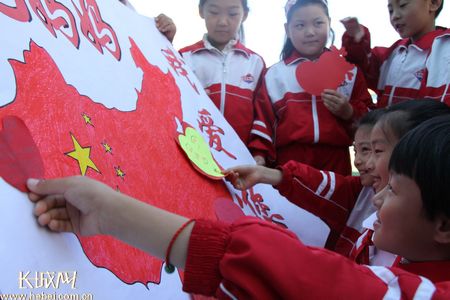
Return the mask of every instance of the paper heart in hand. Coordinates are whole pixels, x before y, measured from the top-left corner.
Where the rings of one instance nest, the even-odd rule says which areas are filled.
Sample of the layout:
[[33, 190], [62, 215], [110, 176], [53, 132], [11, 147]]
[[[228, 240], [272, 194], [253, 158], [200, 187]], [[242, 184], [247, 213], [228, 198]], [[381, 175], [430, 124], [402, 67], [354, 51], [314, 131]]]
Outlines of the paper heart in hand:
[[241, 208], [230, 199], [224, 198], [220, 198], [215, 201], [214, 205], [217, 217], [220, 221], [231, 223], [240, 218], [245, 216], [245, 215]]
[[323, 93], [325, 89], [336, 90], [345, 80], [346, 74], [350, 81], [354, 75], [350, 71], [354, 69], [354, 65], [347, 62], [344, 56], [347, 54], [344, 47], [340, 50], [333, 46], [332, 46], [330, 51], [324, 52], [320, 57], [317, 62], [303, 62], [299, 64], [296, 70], [296, 78], [301, 87], [308, 93], [319, 96]]
[[219, 180], [226, 176], [221, 173], [221, 167], [217, 163], [212, 155], [210, 149], [204, 140], [200, 133], [187, 123], [183, 122], [182, 127], [183, 133], [177, 132], [179, 131], [174, 132], [174, 137], [178, 144], [182, 148], [196, 170], [208, 177], [215, 180]]
[[0, 176], [7, 182], [23, 192], [27, 192], [26, 181], [30, 178], [44, 178], [44, 164], [41, 155], [26, 125], [19, 117], [8, 115], [3, 118], [3, 129], [0, 133]]

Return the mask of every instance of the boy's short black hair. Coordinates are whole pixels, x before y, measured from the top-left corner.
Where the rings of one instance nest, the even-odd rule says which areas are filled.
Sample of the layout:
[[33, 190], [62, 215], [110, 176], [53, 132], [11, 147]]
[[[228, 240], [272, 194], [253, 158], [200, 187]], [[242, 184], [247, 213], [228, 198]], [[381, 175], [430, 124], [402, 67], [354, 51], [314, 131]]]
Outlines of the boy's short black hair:
[[[431, 99], [414, 99], [399, 103], [398, 103], [386, 108], [387, 113], [380, 118], [379, 123], [385, 135], [390, 143], [393, 144], [407, 133], [422, 123], [436, 116], [449, 115], [450, 113], [450, 107], [446, 104], [437, 100]], [[393, 135], [396, 138], [394, 142], [388, 139]]]
[[389, 168], [393, 173], [406, 176], [414, 180], [417, 184], [421, 192], [421, 197], [423, 202], [424, 212], [427, 219], [434, 221], [437, 216], [444, 216], [450, 219], [450, 116], [441, 116], [430, 119], [419, 126], [406, 135], [399, 141], [394, 150], [390, 159]]

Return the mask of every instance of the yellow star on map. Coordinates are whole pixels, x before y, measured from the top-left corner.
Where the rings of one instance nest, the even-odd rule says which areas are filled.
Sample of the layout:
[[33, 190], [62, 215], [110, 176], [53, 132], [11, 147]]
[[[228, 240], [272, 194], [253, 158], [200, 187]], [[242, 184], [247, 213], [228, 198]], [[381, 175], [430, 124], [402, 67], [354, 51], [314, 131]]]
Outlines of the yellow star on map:
[[84, 113], [80, 115], [84, 118], [85, 123], [90, 125], [93, 126], [92, 121], [91, 123], [91, 118]]
[[107, 144], [106, 140], [102, 143], [101, 143], [104, 148], [105, 148], [105, 152], [112, 154], [112, 148]]
[[72, 133], [71, 135], [75, 150], [71, 152], [66, 153], [64, 154], [78, 161], [80, 169], [82, 175], [85, 176], [87, 171], [87, 168], [91, 168], [100, 173], [99, 169], [97, 167], [91, 159], [90, 156], [91, 147], [82, 147], [75, 138]]
[[124, 176], [126, 175], [120, 168], [120, 166], [116, 167], [118, 168], [114, 167], [117, 173], [117, 176], [122, 178], [124, 181]]

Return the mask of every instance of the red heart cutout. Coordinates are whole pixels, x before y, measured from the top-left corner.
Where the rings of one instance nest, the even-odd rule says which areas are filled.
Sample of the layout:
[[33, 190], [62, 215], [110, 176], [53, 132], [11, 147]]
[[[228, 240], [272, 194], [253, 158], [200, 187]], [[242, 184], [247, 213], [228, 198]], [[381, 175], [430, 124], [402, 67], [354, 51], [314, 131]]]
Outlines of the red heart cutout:
[[354, 69], [354, 65], [347, 62], [344, 56], [347, 54], [344, 47], [340, 50], [333, 46], [332, 46], [330, 51], [324, 52], [320, 57], [317, 62], [303, 62], [299, 64], [296, 70], [296, 77], [299, 84], [307, 93], [319, 96], [323, 93], [325, 89], [336, 90], [344, 82], [346, 74], [351, 81], [353, 75], [350, 71]]
[[27, 192], [26, 181], [30, 178], [43, 178], [44, 174], [44, 164], [41, 155], [26, 125], [19, 117], [8, 115], [3, 118], [3, 129], [0, 133], [0, 176], [7, 182], [23, 192]]
[[230, 199], [224, 198], [220, 198], [215, 201], [214, 205], [217, 217], [220, 221], [231, 223], [240, 218], [245, 216], [245, 215], [241, 208]]

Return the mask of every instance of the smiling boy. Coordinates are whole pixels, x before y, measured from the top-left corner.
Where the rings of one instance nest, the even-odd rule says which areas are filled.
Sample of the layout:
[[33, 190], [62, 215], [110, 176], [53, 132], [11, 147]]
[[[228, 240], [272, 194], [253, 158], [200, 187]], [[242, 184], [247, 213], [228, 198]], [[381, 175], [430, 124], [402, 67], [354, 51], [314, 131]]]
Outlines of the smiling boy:
[[347, 18], [341, 21], [347, 29], [342, 38], [342, 45], [348, 51], [347, 60], [360, 66], [364, 73], [369, 88], [377, 92], [378, 98], [377, 107], [382, 108], [396, 103], [415, 98], [431, 98], [450, 104], [450, 92], [449, 88], [450, 78], [450, 30], [435, 25], [435, 20], [443, 8], [443, 0], [388, 0], [388, 8], [391, 24], [398, 33], [402, 39], [394, 43], [390, 48], [378, 47], [371, 49], [370, 42], [370, 34], [367, 28], [360, 26], [355, 18]]

